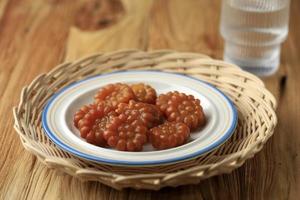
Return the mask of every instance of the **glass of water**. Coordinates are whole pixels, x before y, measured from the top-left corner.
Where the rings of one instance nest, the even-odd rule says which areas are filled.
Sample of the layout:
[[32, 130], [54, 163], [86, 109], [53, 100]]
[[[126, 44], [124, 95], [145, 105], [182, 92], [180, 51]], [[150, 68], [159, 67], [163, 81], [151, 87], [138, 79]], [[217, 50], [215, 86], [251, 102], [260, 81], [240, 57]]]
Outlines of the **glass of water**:
[[265, 76], [273, 74], [278, 68], [280, 61], [280, 57], [281, 43], [286, 39], [288, 32], [289, 10], [290, 0], [222, 0], [221, 27], [221, 34], [225, 41], [224, 60], [236, 64], [245, 70], [261, 76]]

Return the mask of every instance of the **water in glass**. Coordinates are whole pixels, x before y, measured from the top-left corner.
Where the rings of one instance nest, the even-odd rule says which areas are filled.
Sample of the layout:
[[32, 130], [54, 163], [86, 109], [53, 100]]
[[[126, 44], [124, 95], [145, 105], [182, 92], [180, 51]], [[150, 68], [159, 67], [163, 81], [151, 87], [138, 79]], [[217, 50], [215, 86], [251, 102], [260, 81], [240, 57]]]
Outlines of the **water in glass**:
[[258, 75], [269, 75], [275, 72], [279, 65], [281, 44], [286, 38], [288, 31], [289, 8], [290, 2], [289, 0], [223, 0], [221, 19], [221, 33], [225, 41], [224, 59], [238, 65], [242, 68]]

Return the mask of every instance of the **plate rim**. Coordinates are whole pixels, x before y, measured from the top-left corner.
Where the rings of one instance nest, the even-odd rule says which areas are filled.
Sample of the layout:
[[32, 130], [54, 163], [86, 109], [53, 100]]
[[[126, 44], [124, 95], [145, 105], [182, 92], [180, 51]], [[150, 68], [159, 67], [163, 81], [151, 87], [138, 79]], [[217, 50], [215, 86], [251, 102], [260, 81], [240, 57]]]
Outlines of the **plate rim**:
[[[121, 70], [119, 71], [110, 72], [108, 73], [95, 75], [72, 83], [62, 88], [51, 96], [44, 107], [42, 113], [42, 127], [46, 134], [51, 140], [56, 145], [61, 149], [81, 158], [100, 163], [112, 165], [131, 166], [142, 166], [161, 165], [172, 164], [185, 161], [196, 158], [202, 155], [210, 152], [218, 147], [227, 141], [231, 136], [233, 134], [238, 122], [238, 115], [237, 110], [232, 101], [220, 90], [211, 84], [207, 82], [191, 76], [185, 74], [173, 72], [168, 72], [157, 70]], [[175, 158], [158, 161], [126, 161], [111, 159], [103, 158], [85, 153], [78, 150], [61, 141], [50, 129], [47, 122], [47, 114], [51, 105], [56, 98], [62, 93], [68, 89], [81, 83], [95, 78], [109, 75], [123, 73], [127, 73], [134, 72], [152, 72], [164, 74], [170, 74], [175, 75], [182, 76], [186, 78], [195, 80], [207, 86], [221, 95], [227, 102], [233, 114], [232, 121], [230, 127], [219, 140], [217, 140], [211, 144], [191, 154], [180, 156]]]

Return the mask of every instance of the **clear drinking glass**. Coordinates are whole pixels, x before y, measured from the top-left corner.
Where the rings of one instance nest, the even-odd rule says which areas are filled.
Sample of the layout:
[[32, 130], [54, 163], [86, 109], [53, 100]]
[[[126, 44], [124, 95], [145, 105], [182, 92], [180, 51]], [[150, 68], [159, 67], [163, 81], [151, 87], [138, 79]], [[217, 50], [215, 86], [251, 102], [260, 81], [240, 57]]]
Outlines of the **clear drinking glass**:
[[224, 60], [234, 63], [246, 70], [258, 75], [264, 76], [273, 74], [278, 68], [280, 61], [280, 55], [281, 43], [286, 39], [288, 32], [289, 10], [290, 0], [222, 0], [221, 26], [220, 24], [221, 34], [225, 41]]

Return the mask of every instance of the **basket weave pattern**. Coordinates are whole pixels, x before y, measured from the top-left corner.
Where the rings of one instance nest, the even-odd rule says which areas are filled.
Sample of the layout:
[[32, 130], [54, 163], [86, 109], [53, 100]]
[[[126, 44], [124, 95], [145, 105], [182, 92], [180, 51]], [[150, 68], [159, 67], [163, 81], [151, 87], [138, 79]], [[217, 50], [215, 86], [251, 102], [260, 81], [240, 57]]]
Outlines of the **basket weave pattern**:
[[[176, 186], [185, 184], [196, 183], [203, 179], [222, 173], [227, 173], [240, 166], [262, 148], [265, 143], [272, 134], [277, 122], [275, 112], [276, 102], [273, 96], [266, 90], [262, 81], [253, 75], [243, 71], [234, 65], [221, 61], [212, 59], [205, 55], [190, 53], [182, 53], [168, 50], [148, 52], [133, 50], [124, 50], [115, 52], [94, 55], [77, 61], [63, 64], [57, 67], [48, 73], [38, 76], [30, 85], [23, 88], [19, 105], [14, 108], [15, 128], [25, 148], [40, 159], [43, 163], [49, 167], [61, 170], [80, 179], [97, 181], [118, 189], [128, 187], [148, 189], [159, 189], [166, 186]], [[152, 167], [126, 167], [105, 165], [81, 159], [59, 149], [44, 133], [41, 123], [41, 113], [46, 103], [53, 94], [70, 83], [95, 75], [120, 70], [158, 70], [185, 74], [208, 82], [220, 89], [233, 101], [238, 111], [238, 125], [232, 137], [224, 144], [215, 150], [207, 154], [191, 160], [175, 164]]]

